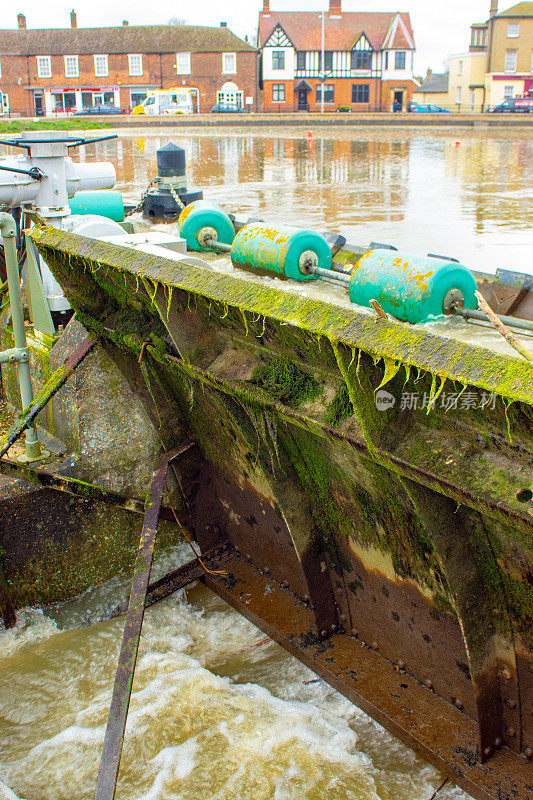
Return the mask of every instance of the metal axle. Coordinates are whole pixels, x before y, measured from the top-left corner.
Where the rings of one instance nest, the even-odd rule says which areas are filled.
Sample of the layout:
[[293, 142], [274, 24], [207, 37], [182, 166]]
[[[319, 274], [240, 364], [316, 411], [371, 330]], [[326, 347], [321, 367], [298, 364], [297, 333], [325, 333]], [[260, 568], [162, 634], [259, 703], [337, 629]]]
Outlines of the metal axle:
[[[533, 322], [530, 321], [498, 314], [499, 319], [507, 326], [525, 330], [533, 332]], [[466, 319], [487, 322], [487, 318], [483, 311], [453, 307], [450, 310], [452, 314], [461, 316]]]

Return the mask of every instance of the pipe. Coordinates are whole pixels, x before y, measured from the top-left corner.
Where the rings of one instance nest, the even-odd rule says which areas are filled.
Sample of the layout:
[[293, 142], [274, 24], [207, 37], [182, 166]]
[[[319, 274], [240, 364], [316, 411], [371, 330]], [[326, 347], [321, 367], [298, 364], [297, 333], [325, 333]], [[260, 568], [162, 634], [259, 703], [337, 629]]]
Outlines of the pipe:
[[218, 242], [218, 241], [212, 238], [205, 238], [205, 245], [209, 247], [214, 250], [222, 252], [231, 252], [232, 248], [232, 245], [226, 244], [222, 242]]
[[[469, 319], [487, 322], [487, 317], [485, 313], [479, 310], [467, 309], [456, 307], [452, 307], [450, 310], [453, 315], [458, 315], [468, 320]], [[499, 319], [506, 325], [512, 327], [529, 331], [533, 331], [533, 322], [531, 321], [522, 319], [498, 314]]]
[[331, 282], [349, 286], [352, 277], [349, 274], [329, 269], [324, 269], [317, 266], [311, 266], [310, 272]]
[[[27, 345], [20, 282], [16, 244], [16, 224], [14, 218], [9, 214], [0, 212], [0, 234], [3, 240], [10, 302], [14, 341], [18, 369], [21, 398], [23, 411], [29, 406], [33, 399], [29, 362], [29, 350]], [[30, 461], [38, 460], [43, 457], [35, 428], [30, 426], [26, 433], [26, 451], [24, 459]]]

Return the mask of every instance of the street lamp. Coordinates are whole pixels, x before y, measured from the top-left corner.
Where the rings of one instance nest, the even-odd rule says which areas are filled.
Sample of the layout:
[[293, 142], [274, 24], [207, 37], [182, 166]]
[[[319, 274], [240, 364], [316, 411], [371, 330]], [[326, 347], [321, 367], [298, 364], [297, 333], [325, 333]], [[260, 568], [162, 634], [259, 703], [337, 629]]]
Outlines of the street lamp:
[[325, 71], [325, 11], [322, 11], [320, 16], [321, 16], [322, 27], [321, 50], [321, 69], [320, 73], [321, 89], [321, 114], [324, 114], [324, 93]]

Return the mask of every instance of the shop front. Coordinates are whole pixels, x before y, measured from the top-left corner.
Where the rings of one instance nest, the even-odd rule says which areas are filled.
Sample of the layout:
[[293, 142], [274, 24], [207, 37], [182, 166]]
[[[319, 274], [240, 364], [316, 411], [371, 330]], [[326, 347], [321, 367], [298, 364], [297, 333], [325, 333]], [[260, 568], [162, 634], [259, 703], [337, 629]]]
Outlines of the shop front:
[[119, 106], [120, 96], [118, 87], [76, 87], [72, 88], [47, 88], [34, 92], [34, 102], [36, 114], [44, 110], [44, 116], [61, 116], [84, 111], [96, 105], [106, 105]]

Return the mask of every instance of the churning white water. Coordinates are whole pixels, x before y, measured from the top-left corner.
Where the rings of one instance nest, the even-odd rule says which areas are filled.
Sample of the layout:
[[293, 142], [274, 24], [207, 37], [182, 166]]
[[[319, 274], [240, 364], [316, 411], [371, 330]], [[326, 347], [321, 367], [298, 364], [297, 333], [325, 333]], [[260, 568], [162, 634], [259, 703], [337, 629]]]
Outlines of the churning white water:
[[[124, 800], [340, 800], [429, 800], [443, 777], [201, 585], [196, 585], [150, 608], [146, 613], [128, 720], [117, 798]], [[0, 634], [0, 800], [89, 800], [93, 794], [124, 620], [124, 616], [82, 628], [71, 627], [104, 614], [124, 596], [129, 581], [116, 579], [68, 604], [45, 611], [30, 608], [19, 613], [17, 628]], [[189, 557], [185, 547], [176, 547], [158, 565], [159, 574]], [[465, 800], [466, 795], [448, 784], [439, 794], [439, 800]]]

